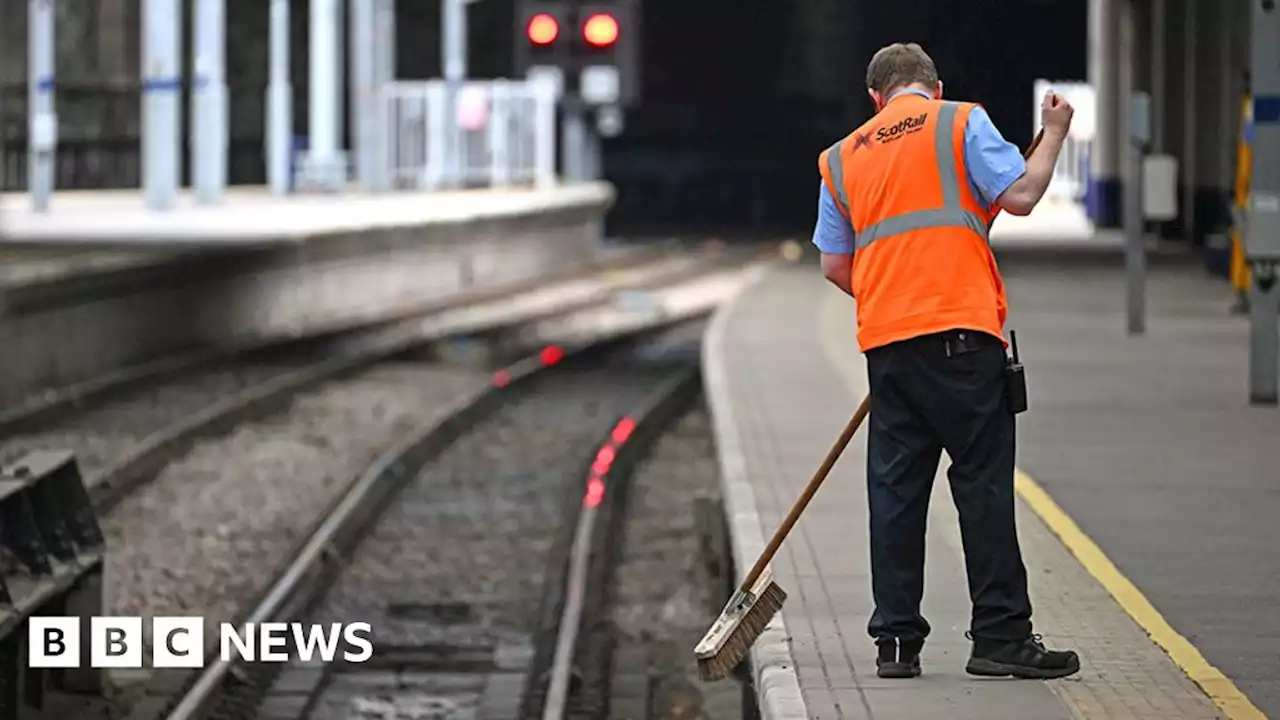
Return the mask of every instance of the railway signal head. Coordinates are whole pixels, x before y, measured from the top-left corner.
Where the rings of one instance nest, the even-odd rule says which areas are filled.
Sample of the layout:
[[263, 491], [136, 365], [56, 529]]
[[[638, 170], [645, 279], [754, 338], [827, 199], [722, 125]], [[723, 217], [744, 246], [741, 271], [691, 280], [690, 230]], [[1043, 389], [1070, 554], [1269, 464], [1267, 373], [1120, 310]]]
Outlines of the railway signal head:
[[640, 77], [640, 11], [639, 0], [595, 0], [575, 6], [576, 21], [573, 48], [573, 67], [582, 74], [582, 83], [600, 80], [617, 86], [618, 100], [604, 104], [627, 106], [638, 101]]
[[531, 67], [544, 66], [564, 68], [569, 59], [571, 16], [568, 4], [564, 2], [536, 2], [524, 1], [517, 4], [517, 21], [515, 25], [514, 54], [517, 75], [526, 77]]
[[544, 47], [554, 45], [559, 36], [560, 30], [560, 22], [555, 16], [544, 12], [538, 12], [529, 19], [526, 27], [527, 37], [530, 43], [537, 47]]
[[612, 46], [618, 41], [620, 30], [618, 21], [612, 14], [605, 12], [591, 14], [582, 22], [582, 35], [586, 43], [593, 48], [606, 49]]

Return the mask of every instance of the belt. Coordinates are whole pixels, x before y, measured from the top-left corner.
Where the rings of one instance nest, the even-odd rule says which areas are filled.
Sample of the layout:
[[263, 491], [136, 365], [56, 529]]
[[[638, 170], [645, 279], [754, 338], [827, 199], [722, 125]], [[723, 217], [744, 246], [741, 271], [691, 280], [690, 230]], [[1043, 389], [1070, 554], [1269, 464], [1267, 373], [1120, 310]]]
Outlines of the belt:
[[969, 329], [954, 329], [915, 337], [905, 342], [915, 344], [920, 344], [941, 349], [947, 357], [953, 357], [981, 347], [992, 346], [1004, 347], [1002, 341], [987, 332]]

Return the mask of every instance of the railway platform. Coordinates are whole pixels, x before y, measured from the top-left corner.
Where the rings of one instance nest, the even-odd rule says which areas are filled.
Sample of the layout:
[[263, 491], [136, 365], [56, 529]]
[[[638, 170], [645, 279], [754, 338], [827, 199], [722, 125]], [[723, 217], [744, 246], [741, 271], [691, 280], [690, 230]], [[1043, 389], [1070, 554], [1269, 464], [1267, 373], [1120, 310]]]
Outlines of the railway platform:
[[35, 212], [26, 194], [0, 194], [0, 237], [6, 247], [19, 246], [162, 250], [181, 248], [211, 249], [295, 245], [322, 235], [445, 225], [550, 211], [598, 201], [606, 194], [598, 184], [576, 184], [541, 189], [491, 188], [444, 192], [400, 192], [377, 195], [363, 193], [337, 194], [299, 194], [280, 199], [263, 187], [230, 187], [217, 205], [198, 205], [187, 191], [170, 211], [148, 211], [141, 190], [60, 192], [47, 212]]
[[232, 188], [218, 206], [195, 206], [187, 195], [172, 211], [148, 212], [140, 191], [58, 193], [47, 213], [35, 213], [25, 195], [0, 196], [0, 341], [21, 350], [6, 357], [5, 373], [0, 373], [0, 405], [48, 387], [70, 384], [186, 347], [223, 345], [344, 327], [477, 292], [529, 281], [592, 261], [600, 254], [604, 216], [613, 202], [613, 188], [606, 183], [584, 183], [548, 188], [370, 195], [312, 195], [278, 199], [259, 188]]
[[[1122, 266], [1100, 255], [1085, 264], [1016, 253], [1000, 259], [1028, 378], [1031, 410], [1019, 418], [1018, 528], [1031, 583], [1035, 630], [1052, 646], [1078, 650], [1083, 670], [1072, 678], [1048, 682], [981, 679], [965, 675], [969, 605], [958, 526], [942, 463], [931, 504], [924, 610], [934, 629], [922, 657], [924, 676], [907, 681], [876, 678], [873, 645], [865, 630], [871, 609], [865, 480], [866, 429], [860, 430], [774, 561], [775, 578], [790, 593], [784, 609], [754, 647], [751, 661], [761, 714], [769, 720], [812, 718], [1042, 720], [1076, 718], [1160, 719], [1280, 717], [1280, 623], [1274, 609], [1280, 601], [1280, 533], [1275, 444], [1280, 435], [1280, 411], [1247, 405], [1247, 322], [1229, 315], [1230, 289], [1187, 263], [1156, 263], [1150, 268], [1147, 335], [1126, 337]], [[810, 247], [806, 262], [772, 268], [718, 312], [704, 340], [704, 374], [714, 425], [738, 572], [750, 566], [868, 388], [854, 337], [854, 303], [822, 279]]]

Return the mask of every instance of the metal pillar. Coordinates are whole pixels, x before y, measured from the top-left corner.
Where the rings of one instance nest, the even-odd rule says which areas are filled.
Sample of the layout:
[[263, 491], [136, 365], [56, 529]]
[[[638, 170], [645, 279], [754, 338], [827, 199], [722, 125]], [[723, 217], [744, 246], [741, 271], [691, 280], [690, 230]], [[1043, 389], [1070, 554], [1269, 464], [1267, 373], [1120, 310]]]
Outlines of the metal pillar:
[[1250, 341], [1250, 403], [1262, 405], [1277, 405], [1280, 346], [1280, 331], [1277, 327], [1278, 315], [1277, 265], [1280, 261], [1280, 48], [1274, 40], [1280, 35], [1280, 12], [1274, 0], [1252, 0], [1252, 50], [1253, 122], [1251, 194], [1247, 222], [1246, 251], [1252, 266], [1253, 283], [1250, 307], [1251, 326]]
[[459, 98], [461, 87], [467, 77], [468, 35], [466, 8], [467, 0], [442, 0], [442, 65], [446, 88], [444, 151], [444, 183], [446, 187], [455, 186], [460, 182], [462, 165], [458, 120]]
[[1183, 105], [1182, 109], [1183, 123], [1181, 174], [1183, 181], [1183, 193], [1181, 205], [1183, 218], [1183, 235], [1187, 242], [1191, 242], [1195, 235], [1195, 190], [1197, 182], [1197, 114], [1200, 103], [1197, 99], [1198, 28], [1196, 0], [1183, 0], [1184, 21], [1182, 51], [1184, 60], [1182, 75], [1184, 84], [1182, 89]]
[[1126, 305], [1127, 331], [1131, 336], [1145, 333], [1146, 306], [1145, 299], [1146, 284], [1145, 231], [1143, 222], [1141, 180], [1143, 147], [1149, 139], [1149, 121], [1146, 96], [1135, 91], [1135, 65], [1138, 60], [1135, 44], [1135, 9], [1131, 0], [1123, 0], [1117, 5], [1118, 43], [1117, 64], [1119, 68], [1118, 96], [1124, 100], [1120, 107], [1123, 157], [1122, 168], [1122, 222], [1126, 240]]
[[338, 30], [340, 23], [340, 0], [312, 0], [310, 7], [309, 88], [310, 92], [308, 133], [309, 143], [304, 172], [308, 184], [316, 189], [337, 192], [345, 182], [345, 158], [338, 148], [338, 115], [341, 110], [337, 91], [339, 86]]
[[375, 32], [376, 0], [350, 0], [349, 6], [350, 16], [350, 105], [352, 116], [352, 152], [357, 183], [365, 191], [375, 190], [375, 121], [378, 110], [379, 97], [376, 61]]
[[144, 64], [143, 69], [143, 92], [142, 181], [148, 209], [163, 210], [171, 208], [176, 201], [181, 177], [181, 97], [182, 81], [180, 65], [182, 28], [180, 0], [144, 0], [143, 19]]
[[[396, 38], [395, 0], [375, 0], [375, 26], [376, 40], [373, 61], [373, 76], [375, 80], [375, 88], [381, 88], [384, 84], [395, 80]], [[392, 164], [388, 147], [382, 140], [388, 137], [389, 119], [386, 106], [381, 97], [381, 93], [375, 90], [376, 98], [375, 111], [369, 120], [372, 126], [372, 139], [370, 143], [370, 152], [373, 164], [372, 189], [378, 192], [390, 191], [393, 187]]]
[[1089, 0], [1088, 16], [1089, 28], [1089, 59], [1088, 68], [1089, 80], [1095, 91], [1096, 113], [1096, 132], [1090, 156], [1090, 180], [1093, 190], [1098, 196], [1099, 220], [1103, 226], [1115, 227], [1116, 208], [1107, 206], [1118, 202], [1113, 192], [1119, 180], [1121, 149], [1124, 144], [1120, 123], [1120, 108], [1122, 96], [1118, 94], [1117, 41], [1117, 3], [1127, 0]]
[[202, 204], [214, 204], [221, 199], [226, 183], [229, 113], [227, 88], [225, 80], [225, 0], [197, 0], [195, 7], [194, 58], [195, 74], [193, 91], [190, 146], [193, 150], [193, 176], [196, 199]]
[[269, 80], [267, 92], [266, 143], [265, 151], [268, 182], [273, 194], [284, 197], [290, 191], [293, 149], [291, 140], [293, 124], [292, 91], [290, 64], [290, 0], [270, 0], [270, 37]]
[[346, 109], [344, 101], [347, 95], [347, 88], [344, 84], [344, 71], [348, 66], [348, 61], [345, 53], [348, 42], [342, 29], [346, 26], [346, 0], [333, 0], [335, 6], [334, 55], [336, 59], [334, 74], [334, 126], [335, 148], [351, 162], [351, 153], [347, 151], [345, 143]]
[[1151, 92], [1153, 117], [1151, 142], [1152, 150], [1157, 153], [1163, 153], [1167, 151], [1166, 129], [1167, 123], [1165, 110], [1168, 84], [1167, 64], [1167, 0], [1151, 0], [1150, 38], [1151, 64]]
[[55, 185], [55, 162], [58, 123], [54, 105], [55, 97], [55, 73], [56, 61], [54, 0], [29, 0], [29, 56], [28, 71], [29, 81], [28, 184], [34, 209], [42, 212], [47, 210]]
[[577, 98], [566, 97], [563, 106], [563, 137], [561, 147], [561, 156], [562, 174], [568, 182], [578, 182], [585, 179], [587, 169], [585, 157], [588, 145], [585, 109]]
[[586, 126], [584, 149], [584, 164], [583, 181], [596, 181], [602, 177], [602, 155], [601, 138], [593, 122], [589, 122]]

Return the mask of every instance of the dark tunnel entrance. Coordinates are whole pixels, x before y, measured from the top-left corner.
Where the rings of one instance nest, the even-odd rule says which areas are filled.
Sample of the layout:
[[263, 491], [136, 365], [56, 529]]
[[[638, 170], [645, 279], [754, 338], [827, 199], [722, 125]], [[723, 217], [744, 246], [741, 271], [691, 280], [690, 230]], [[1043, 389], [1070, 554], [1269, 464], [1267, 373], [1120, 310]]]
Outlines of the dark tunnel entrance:
[[866, 63], [877, 48], [895, 41], [920, 41], [936, 60], [948, 97], [982, 102], [1008, 139], [1024, 147], [1033, 136], [1032, 91], [1034, 79], [1075, 80], [1086, 77], [1087, 39], [1086, 3], [1070, 0], [897, 0], [891, 3], [854, 0], [696, 0], [646, 0], [644, 14], [644, 105], [628, 115], [626, 133], [604, 144], [604, 173], [618, 188], [620, 198], [609, 222], [611, 235], [682, 232], [746, 236], [805, 234], [811, 229], [816, 202], [818, 152], [871, 116], [873, 109], [863, 89]]

